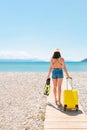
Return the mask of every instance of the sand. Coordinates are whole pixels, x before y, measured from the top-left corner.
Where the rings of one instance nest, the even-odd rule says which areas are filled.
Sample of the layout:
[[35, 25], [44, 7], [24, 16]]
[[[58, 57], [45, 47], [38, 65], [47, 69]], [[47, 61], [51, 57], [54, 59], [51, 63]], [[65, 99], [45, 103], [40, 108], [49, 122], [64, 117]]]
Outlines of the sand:
[[[8, 73], [0, 73], [0, 130], [43, 130], [44, 128], [44, 124], [46, 107], [47, 97], [43, 95], [43, 90], [45, 83], [47, 75], [47, 73], [35, 73], [19, 72], [21, 73], [14, 72], [10, 72]], [[85, 72], [81, 72], [83, 73], [70, 73], [73, 79], [73, 87], [77, 89], [78, 89], [79, 95], [79, 102], [82, 106], [85, 113], [87, 114], [87, 73]]]
[[79, 98], [77, 99], [79, 99], [79, 103], [80, 103], [86, 115], [87, 113], [87, 72], [80, 72], [76, 73], [74, 72], [72, 73], [71, 74], [72, 77], [73, 81], [72, 79], [73, 83], [73, 87], [77, 89], [78, 90], [78, 94]]
[[45, 84], [46, 76], [47, 76], [46, 73], [0, 73], [0, 130], [43, 130], [45, 116], [46, 100], [46, 96], [43, 95], [43, 89]]

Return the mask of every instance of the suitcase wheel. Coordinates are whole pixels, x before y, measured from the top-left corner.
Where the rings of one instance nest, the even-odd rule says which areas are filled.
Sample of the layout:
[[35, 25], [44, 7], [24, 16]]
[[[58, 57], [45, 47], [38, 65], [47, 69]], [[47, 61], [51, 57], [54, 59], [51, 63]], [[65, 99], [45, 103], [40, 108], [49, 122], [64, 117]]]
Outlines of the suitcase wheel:
[[64, 111], [66, 111], [67, 105], [64, 105]]
[[76, 111], [78, 111], [78, 105], [75, 105]]

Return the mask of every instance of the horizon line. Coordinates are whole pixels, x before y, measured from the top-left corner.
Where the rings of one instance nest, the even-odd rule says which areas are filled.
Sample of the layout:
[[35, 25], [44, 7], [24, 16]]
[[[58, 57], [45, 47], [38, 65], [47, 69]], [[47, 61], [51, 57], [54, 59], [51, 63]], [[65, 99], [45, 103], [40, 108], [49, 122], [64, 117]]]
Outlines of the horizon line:
[[[16, 61], [20, 60], [21, 61], [25, 61], [38, 62], [50, 62], [50, 60], [46, 60], [35, 58], [0, 58], [0, 62], [2, 60], [11, 60], [15, 61], [16, 59]], [[81, 60], [65, 60], [65, 62], [81, 62], [85, 59]]]

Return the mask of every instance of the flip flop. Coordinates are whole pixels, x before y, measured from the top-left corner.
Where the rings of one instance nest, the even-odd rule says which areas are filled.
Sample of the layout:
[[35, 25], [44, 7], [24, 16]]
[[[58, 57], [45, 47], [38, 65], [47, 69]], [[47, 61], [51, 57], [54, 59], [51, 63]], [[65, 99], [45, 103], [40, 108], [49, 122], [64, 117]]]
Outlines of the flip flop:
[[59, 105], [57, 102], [58, 107], [62, 107], [62, 106], [61, 102]]

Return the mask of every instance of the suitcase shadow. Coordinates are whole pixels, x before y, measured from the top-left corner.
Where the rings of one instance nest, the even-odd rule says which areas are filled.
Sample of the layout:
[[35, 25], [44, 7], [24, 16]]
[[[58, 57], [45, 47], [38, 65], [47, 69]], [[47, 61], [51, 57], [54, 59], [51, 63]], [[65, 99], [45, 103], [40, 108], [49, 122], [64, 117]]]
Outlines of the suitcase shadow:
[[65, 111], [64, 112], [64, 107], [62, 106], [63, 107], [59, 107], [55, 105], [50, 102], [48, 102], [47, 105], [55, 109], [60, 111], [65, 114], [71, 116], [76, 116], [80, 114], [83, 114], [83, 111], [79, 109], [77, 110], [79, 111], [68, 109]]

